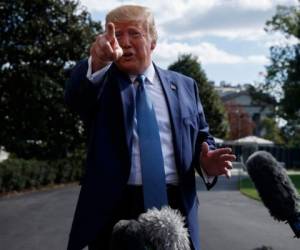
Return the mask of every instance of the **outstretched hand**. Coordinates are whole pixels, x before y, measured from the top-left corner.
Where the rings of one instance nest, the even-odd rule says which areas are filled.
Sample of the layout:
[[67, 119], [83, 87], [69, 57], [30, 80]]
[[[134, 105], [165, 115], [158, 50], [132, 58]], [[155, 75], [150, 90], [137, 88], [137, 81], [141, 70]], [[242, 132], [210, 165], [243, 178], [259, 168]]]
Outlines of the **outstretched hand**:
[[205, 141], [202, 145], [200, 156], [200, 164], [202, 168], [206, 173], [209, 176], [216, 176], [225, 174], [224, 175], [228, 178], [232, 177], [231, 176], [232, 162], [233, 161], [237, 158], [236, 157], [232, 152], [231, 148], [221, 148], [213, 150], [209, 150], [208, 144]]
[[92, 71], [94, 72], [100, 69], [105, 66], [109, 63], [113, 61], [117, 61], [123, 54], [123, 50], [119, 44], [115, 34], [115, 28], [114, 24], [110, 22], [110, 23], [107, 24], [107, 29], [105, 33], [97, 36], [96, 40], [95, 41], [92, 45], [90, 51], [90, 55], [92, 58]]

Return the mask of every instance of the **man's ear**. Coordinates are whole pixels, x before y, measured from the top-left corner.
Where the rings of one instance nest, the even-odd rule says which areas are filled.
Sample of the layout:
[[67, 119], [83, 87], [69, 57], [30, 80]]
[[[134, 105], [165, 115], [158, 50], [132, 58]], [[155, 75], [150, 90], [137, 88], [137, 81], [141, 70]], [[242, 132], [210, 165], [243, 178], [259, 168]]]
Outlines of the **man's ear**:
[[156, 45], [156, 41], [153, 40], [151, 43], [151, 50], [153, 51], [155, 49]]

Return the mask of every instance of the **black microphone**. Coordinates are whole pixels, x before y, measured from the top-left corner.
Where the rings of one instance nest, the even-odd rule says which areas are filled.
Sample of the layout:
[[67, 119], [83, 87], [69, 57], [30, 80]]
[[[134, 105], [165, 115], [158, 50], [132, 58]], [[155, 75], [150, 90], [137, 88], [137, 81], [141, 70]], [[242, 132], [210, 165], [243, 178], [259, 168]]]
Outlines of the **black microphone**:
[[268, 208], [269, 212], [273, 218], [279, 221], [284, 221], [290, 225], [297, 238], [300, 238], [300, 199], [297, 191], [285, 170], [276, 160], [271, 154], [265, 151], [259, 151], [252, 154], [247, 160], [246, 165], [249, 174], [255, 186], [264, 205]]
[[145, 250], [145, 247], [146, 243], [141, 224], [138, 221], [134, 220], [120, 220], [114, 227], [113, 229], [110, 247], [110, 250]]
[[159, 210], [155, 208], [147, 210], [149, 211], [140, 215], [137, 220], [121, 220], [115, 225], [113, 230], [110, 250], [143, 250], [147, 249], [164, 250], [190, 250], [189, 234], [184, 222], [184, 218], [178, 210], [174, 210], [169, 207], [164, 207]]

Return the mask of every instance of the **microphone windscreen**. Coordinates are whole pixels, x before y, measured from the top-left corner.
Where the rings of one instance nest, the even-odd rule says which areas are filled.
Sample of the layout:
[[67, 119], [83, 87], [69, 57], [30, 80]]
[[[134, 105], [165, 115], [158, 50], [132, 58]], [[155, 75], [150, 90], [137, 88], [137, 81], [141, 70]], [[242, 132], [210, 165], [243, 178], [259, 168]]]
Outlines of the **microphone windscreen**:
[[276, 219], [280, 221], [284, 221], [290, 218], [297, 216], [300, 211], [299, 202], [299, 197], [295, 188], [286, 171], [276, 160], [270, 153], [263, 151], [258, 151], [250, 156], [247, 161], [246, 164], [248, 172], [264, 204], [269, 210], [271, 215]]
[[190, 250], [189, 234], [184, 222], [184, 218], [179, 211], [166, 206], [159, 210], [155, 208], [149, 210], [145, 213], [139, 216], [138, 220], [141, 224], [143, 228], [145, 237], [147, 241], [151, 243], [151, 247], [152, 247], [156, 250]]
[[258, 151], [250, 156], [247, 161], [246, 164], [248, 172], [264, 204], [268, 209], [270, 213], [276, 220], [288, 222], [294, 232], [296, 237], [300, 238], [300, 199], [297, 190], [287, 174], [286, 170], [282, 167], [270, 153], [263, 151]]
[[111, 239], [110, 250], [145, 250], [145, 244], [143, 232], [140, 223], [135, 220], [121, 220], [114, 226]]

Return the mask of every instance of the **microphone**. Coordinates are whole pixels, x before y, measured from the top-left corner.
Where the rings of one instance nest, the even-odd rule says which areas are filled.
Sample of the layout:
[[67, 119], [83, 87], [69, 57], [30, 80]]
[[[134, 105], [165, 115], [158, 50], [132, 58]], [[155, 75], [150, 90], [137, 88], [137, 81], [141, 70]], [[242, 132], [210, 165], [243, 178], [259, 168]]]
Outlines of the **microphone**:
[[295, 237], [300, 238], [300, 199], [297, 191], [285, 170], [276, 160], [271, 154], [265, 151], [259, 151], [252, 154], [247, 160], [246, 165], [249, 174], [256, 188], [263, 203], [268, 209], [271, 216], [278, 221], [284, 221], [289, 224], [295, 234]]
[[135, 220], [120, 220], [114, 227], [113, 229], [111, 241], [110, 250], [145, 250], [145, 244], [146, 246], [145, 240], [142, 229], [140, 223]]
[[190, 244], [188, 231], [184, 223], [184, 218], [178, 210], [174, 210], [167, 206], [159, 210], [156, 208], [149, 209], [147, 212], [140, 215], [137, 220], [121, 220], [114, 226], [112, 235], [111, 246], [111, 250], [142, 250], [146, 249], [165, 250], [190, 250]]

